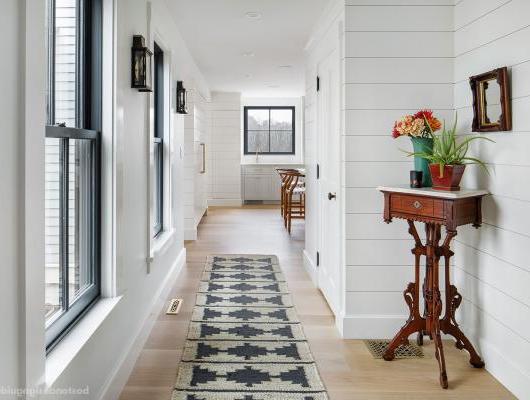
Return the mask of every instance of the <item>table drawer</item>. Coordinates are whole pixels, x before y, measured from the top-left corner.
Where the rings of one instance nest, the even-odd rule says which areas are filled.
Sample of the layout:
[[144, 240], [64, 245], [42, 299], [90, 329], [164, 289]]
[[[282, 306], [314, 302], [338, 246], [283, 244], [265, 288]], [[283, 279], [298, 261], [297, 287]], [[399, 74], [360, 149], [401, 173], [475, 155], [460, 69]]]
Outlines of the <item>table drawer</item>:
[[391, 210], [393, 211], [424, 216], [440, 218], [444, 218], [443, 201], [423, 196], [416, 196], [396, 194], [392, 194], [391, 199]]

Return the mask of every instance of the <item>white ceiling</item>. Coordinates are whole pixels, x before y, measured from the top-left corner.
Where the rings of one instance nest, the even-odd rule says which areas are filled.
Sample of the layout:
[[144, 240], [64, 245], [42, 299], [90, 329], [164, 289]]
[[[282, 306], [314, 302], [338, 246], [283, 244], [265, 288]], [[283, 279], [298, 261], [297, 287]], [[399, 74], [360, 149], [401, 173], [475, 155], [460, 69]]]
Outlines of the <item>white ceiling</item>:
[[[304, 48], [315, 24], [329, 0], [166, 0], [181, 33], [212, 91], [240, 92], [247, 97], [290, 97], [304, 95]], [[259, 18], [249, 18], [246, 14], [250, 12], [260, 13]]]

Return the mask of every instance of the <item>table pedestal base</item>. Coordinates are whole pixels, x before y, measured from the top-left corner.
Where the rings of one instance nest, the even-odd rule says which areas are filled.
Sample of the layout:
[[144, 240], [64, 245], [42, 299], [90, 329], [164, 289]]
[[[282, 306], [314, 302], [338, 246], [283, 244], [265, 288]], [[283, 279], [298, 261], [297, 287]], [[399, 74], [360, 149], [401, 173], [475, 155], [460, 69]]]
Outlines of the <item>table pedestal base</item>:
[[[442, 245], [440, 245], [441, 235], [441, 225], [433, 223], [426, 223], [426, 244], [423, 245], [412, 220], [408, 220], [409, 230], [415, 241], [415, 247], [411, 250], [415, 257], [415, 281], [409, 283], [403, 295], [410, 311], [408, 320], [390, 343], [383, 357], [387, 361], [393, 360], [395, 356], [395, 349], [402, 344], [407, 344], [410, 335], [417, 333], [417, 344], [423, 345], [423, 335], [427, 335], [433, 340], [435, 347], [435, 355], [439, 365], [440, 375], [440, 385], [444, 388], [448, 387], [447, 375], [441, 333], [448, 334], [456, 338], [456, 348], [467, 350], [470, 355], [470, 364], [477, 368], [481, 368], [485, 365], [471, 343], [460, 329], [455, 318], [455, 314], [462, 301], [462, 297], [455, 286], [450, 284], [450, 259], [454, 254], [450, 249], [451, 240], [457, 235], [456, 231], [447, 231], [447, 235]], [[439, 262], [441, 257], [444, 257], [445, 265], [445, 312], [442, 318], [442, 302], [439, 284]], [[420, 314], [419, 300], [420, 296], [420, 260], [422, 256], [426, 256], [426, 273], [423, 285], [424, 309], [423, 315]]]

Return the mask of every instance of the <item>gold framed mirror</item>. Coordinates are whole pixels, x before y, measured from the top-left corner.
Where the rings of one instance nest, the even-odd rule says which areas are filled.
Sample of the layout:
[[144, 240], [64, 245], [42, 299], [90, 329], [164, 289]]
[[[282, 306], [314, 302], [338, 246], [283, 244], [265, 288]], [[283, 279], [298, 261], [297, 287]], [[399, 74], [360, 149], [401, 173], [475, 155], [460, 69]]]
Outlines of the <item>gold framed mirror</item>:
[[507, 67], [502, 67], [486, 73], [470, 77], [470, 84], [473, 95], [473, 107], [474, 115], [472, 129], [475, 132], [509, 131], [512, 127], [508, 74]]

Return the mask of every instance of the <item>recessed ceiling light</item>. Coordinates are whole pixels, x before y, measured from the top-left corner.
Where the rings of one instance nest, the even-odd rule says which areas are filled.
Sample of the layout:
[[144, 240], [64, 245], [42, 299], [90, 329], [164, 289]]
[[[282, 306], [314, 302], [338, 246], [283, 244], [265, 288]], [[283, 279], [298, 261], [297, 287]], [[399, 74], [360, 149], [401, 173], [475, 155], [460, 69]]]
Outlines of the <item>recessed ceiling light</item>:
[[254, 20], [258, 20], [261, 19], [262, 15], [261, 13], [253, 11], [248, 11], [250, 12], [246, 12], [245, 15], [248, 19]]
[[279, 65], [278, 68], [285, 69], [289, 69], [293, 67], [292, 65]]
[[255, 53], [251, 51], [246, 51], [248, 52], [243, 52], [242, 55], [244, 57], [254, 57], [255, 55]]

